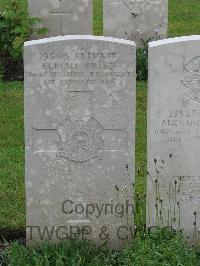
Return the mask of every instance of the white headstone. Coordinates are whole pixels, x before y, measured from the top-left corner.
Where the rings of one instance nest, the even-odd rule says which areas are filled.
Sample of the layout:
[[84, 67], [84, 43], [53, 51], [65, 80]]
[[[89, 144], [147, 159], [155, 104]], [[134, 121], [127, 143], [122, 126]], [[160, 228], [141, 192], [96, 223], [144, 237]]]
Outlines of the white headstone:
[[145, 42], [151, 39], [162, 39], [167, 37], [168, 23], [168, 0], [104, 0], [104, 35], [114, 37], [127, 39], [132, 40], [136, 42], [137, 46], [143, 46]]
[[200, 145], [200, 36], [188, 36], [149, 43], [149, 89], [148, 112], [148, 171], [147, 224], [154, 226], [169, 226], [177, 229], [182, 228], [183, 232], [192, 242], [196, 242], [200, 240], [200, 178], [199, 167]]
[[93, 0], [28, 0], [29, 6], [29, 13], [31, 17], [37, 17], [41, 19], [41, 26], [48, 28], [49, 32], [45, 35], [48, 37], [63, 35], [74, 35], [78, 34], [80, 35], [89, 34], [93, 33]]
[[26, 147], [26, 180], [27, 214], [27, 244], [47, 240], [54, 242], [71, 238], [77, 233], [98, 243], [102, 243], [107, 240], [112, 247], [122, 247], [134, 234], [134, 219], [133, 192], [135, 169], [134, 162], [135, 150], [134, 146], [135, 114], [135, 88], [136, 84], [135, 64], [135, 44], [129, 41], [102, 37], [82, 36], [67, 36], [34, 41], [25, 43], [25, 125]]

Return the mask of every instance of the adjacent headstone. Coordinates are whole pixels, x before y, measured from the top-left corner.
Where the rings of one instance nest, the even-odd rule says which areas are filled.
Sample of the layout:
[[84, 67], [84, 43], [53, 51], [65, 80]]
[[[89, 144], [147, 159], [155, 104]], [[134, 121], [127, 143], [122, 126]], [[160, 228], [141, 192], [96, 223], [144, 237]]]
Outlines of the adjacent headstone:
[[104, 35], [132, 40], [136, 42], [137, 46], [144, 46], [144, 42], [154, 39], [155, 40], [162, 39], [167, 37], [168, 25], [168, 0], [108, 0], [104, 0]]
[[46, 37], [56, 36], [63, 35], [73, 35], [77, 34], [81, 35], [88, 34], [93, 34], [93, 0], [29, 0], [29, 12], [30, 16], [40, 18], [41, 22], [40, 26], [48, 28], [49, 31], [46, 35]]
[[136, 62], [135, 55], [136, 51], [135, 44], [130, 41], [101, 37], [83, 36], [66, 36], [33, 41], [25, 43], [25, 127], [26, 149], [26, 179], [27, 219], [27, 243], [32, 244], [46, 240], [52, 242], [73, 238], [78, 234], [80, 238], [89, 238], [100, 244], [108, 241], [109, 246], [120, 247], [133, 238], [134, 230], [134, 204], [133, 206], [135, 139], [134, 133], [135, 127], [135, 93], [136, 79], [135, 68]]
[[200, 36], [188, 36], [149, 43], [149, 89], [148, 112], [148, 177], [147, 218], [147, 224], [151, 226], [167, 226], [182, 230], [187, 237], [194, 243], [199, 242], [200, 238], [200, 174], [199, 170], [200, 142]]

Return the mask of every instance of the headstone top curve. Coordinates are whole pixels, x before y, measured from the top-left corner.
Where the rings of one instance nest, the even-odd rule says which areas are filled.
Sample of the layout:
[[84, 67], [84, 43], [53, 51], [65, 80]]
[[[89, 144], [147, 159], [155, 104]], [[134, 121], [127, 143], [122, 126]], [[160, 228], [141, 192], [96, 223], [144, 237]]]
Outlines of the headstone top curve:
[[176, 43], [191, 41], [195, 41], [200, 40], [200, 35], [192, 35], [188, 36], [184, 36], [171, 38], [155, 41], [151, 42], [149, 42], [149, 48], [156, 47], [162, 45]]
[[134, 43], [136, 42], [123, 39], [118, 38], [106, 37], [102, 36], [84, 35], [68, 35], [64, 36], [60, 36], [47, 38], [36, 40], [28, 41], [24, 43], [24, 47], [40, 44], [42, 44], [54, 42], [72, 40], [92, 40], [109, 42], [113, 42], [135, 46], [137, 45]]

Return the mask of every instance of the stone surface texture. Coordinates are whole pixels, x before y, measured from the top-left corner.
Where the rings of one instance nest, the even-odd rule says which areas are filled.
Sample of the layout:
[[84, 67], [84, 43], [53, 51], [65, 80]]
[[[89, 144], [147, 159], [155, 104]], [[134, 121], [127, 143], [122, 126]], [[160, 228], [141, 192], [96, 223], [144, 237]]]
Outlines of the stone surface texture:
[[147, 224], [154, 226], [169, 226], [174, 228], [183, 230], [184, 234], [194, 243], [199, 243], [200, 239], [200, 173], [199, 169], [200, 127], [200, 36], [189, 36], [187, 37], [173, 38], [155, 42], [149, 43], [149, 88], [148, 111], [148, 182], [147, 213]]
[[79, 233], [82, 238], [86, 237], [93, 240], [97, 243], [108, 241], [109, 245], [117, 248], [123, 246], [133, 237], [134, 224], [133, 196], [135, 168], [135, 88], [136, 84], [135, 64], [135, 56], [136, 50], [134, 42], [110, 38], [87, 36], [65, 36], [32, 41], [25, 43], [24, 52], [25, 74], [25, 130], [26, 152], [26, 193], [27, 227], [27, 243], [31, 244], [45, 240], [57, 242], [63, 239], [68, 239]]
[[[47, 33], [45, 37], [49, 37], [63, 35], [74, 35], [79, 34], [77, 35], [92, 34], [93, 32], [93, 0], [28, 0], [29, 8], [29, 14], [33, 17], [37, 17], [41, 19], [41, 23], [38, 25], [40, 26], [48, 28], [49, 32]], [[37, 37], [33, 35], [32, 38], [34, 39]]]
[[104, 36], [108, 36], [127, 39], [135, 41], [137, 45], [141, 47], [144, 46], [144, 41], [147, 41], [153, 38], [154, 40], [166, 38], [167, 37], [168, 23], [168, 0], [109, 0], [104, 0]]

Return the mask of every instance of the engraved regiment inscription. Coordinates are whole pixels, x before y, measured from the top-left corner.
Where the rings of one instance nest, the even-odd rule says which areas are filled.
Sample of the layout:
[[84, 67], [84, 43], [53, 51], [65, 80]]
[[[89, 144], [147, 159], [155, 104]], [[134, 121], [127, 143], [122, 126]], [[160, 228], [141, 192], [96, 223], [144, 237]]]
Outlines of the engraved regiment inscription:
[[[110, 246], [118, 248], [124, 246], [126, 242], [133, 238], [134, 226], [133, 186], [134, 182], [134, 160], [135, 98], [135, 55], [136, 51], [135, 44], [129, 41], [102, 37], [86, 36], [65, 36], [27, 42], [24, 49], [25, 73], [25, 115], [26, 171], [27, 243], [31, 245], [36, 242], [47, 241], [54, 243], [66, 239], [70, 239], [78, 234], [82, 238], [88, 238], [99, 244], [107, 241]], [[109, 211], [101, 212], [99, 215], [95, 214], [100, 206], [109, 206]], [[112, 205], [120, 206], [122, 211], [121, 215], [115, 215]], [[106, 229], [107, 239], [102, 239], [101, 234]], [[71, 208], [73, 204], [80, 207], [71, 212]]]

